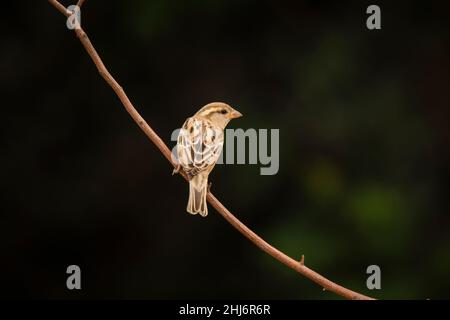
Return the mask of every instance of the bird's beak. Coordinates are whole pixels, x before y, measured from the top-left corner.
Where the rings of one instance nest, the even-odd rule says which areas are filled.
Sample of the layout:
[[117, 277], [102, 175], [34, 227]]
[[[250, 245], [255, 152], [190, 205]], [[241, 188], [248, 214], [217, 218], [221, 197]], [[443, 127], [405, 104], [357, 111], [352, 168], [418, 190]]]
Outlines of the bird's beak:
[[238, 118], [244, 116], [241, 113], [235, 110], [234, 110], [229, 114], [229, 118], [232, 119]]

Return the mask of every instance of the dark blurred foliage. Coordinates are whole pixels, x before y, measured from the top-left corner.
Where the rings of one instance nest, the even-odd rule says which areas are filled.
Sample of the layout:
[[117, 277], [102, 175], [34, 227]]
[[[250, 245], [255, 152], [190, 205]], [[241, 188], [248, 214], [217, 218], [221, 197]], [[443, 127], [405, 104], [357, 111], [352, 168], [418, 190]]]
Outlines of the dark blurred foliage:
[[[171, 145], [169, 134], [200, 107], [210, 101], [226, 101], [246, 115], [231, 124], [232, 128], [280, 128], [280, 172], [273, 176], [260, 176], [258, 165], [217, 166], [212, 175], [213, 191], [239, 218], [276, 247], [297, 259], [304, 253], [307, 265], [338, 283], [379, 298], [450, 298], [450, 220], [449, 216], [450, 140], [449, 4], [443, 1], [375, 1], [382, 9], [382, 31], [368, 31], [365, 25], [368, 2], [264, 1], [186, 0], [87, 1], [82, 12], [82, 23], [105, 62], [149, 124]], [[332, 299], [337, 298], [260, 251], [232, 228], [212, 209], [206, 220], [185, 213], [188, 189], [180, 177], [171, 177], [172, 168], [124, 111], [122, 105], [101, 77], [73, 33], [66, 29], [65, 18], [45, 1], [11, 1], [2, 5], [0, 62], [1, 114], [1, 210], [0, 233], [2, 296], [44, 298], [309, 298]], [[66, 290], [66, 266], [78, 263], [82, 270], [82, 290], [77, 292]], [[382, 290], [369, 291], [366, 287], [366, 268], [375, 263], [382, 269]]]

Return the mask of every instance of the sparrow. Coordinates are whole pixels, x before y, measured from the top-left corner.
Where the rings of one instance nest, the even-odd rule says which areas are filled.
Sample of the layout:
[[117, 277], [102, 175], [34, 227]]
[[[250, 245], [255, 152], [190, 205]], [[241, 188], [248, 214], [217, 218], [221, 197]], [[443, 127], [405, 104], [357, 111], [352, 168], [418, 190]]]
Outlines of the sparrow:
[[224, 140], [224, 130], [231, 119], [240, 118], [242, 114], [227, 104], [220, 102], [214, 102], [208, 104], [203, 107], [193, 116], [187, 119], [184, 123], [177, 138], [177, 144], [176, 149], [178, 164], [173, 173], [177, 173], [182, 168], [187, 174], [189, 181], [189, 198], [186, 211], [194, 215], [198, 213], [203, 217], [206, 217], [208, 213], [206, 198], [209, 188], [208, 181], [208, 177], [215, 165], [222, 151]]

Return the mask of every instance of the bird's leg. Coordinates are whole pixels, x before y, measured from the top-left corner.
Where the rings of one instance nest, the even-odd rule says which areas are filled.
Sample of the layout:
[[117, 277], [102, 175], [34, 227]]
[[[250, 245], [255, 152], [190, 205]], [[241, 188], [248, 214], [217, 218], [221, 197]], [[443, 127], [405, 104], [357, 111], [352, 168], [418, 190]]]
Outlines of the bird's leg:
[[209, 182], [208, 185], [207, 189], [208, 193], [210, 193], [211, 185], [212, 187], [212, 182]]
[[178, 174], [181, 168], [181, 165], [179, 164], [177, 164], [173, 170], [172, 175]]

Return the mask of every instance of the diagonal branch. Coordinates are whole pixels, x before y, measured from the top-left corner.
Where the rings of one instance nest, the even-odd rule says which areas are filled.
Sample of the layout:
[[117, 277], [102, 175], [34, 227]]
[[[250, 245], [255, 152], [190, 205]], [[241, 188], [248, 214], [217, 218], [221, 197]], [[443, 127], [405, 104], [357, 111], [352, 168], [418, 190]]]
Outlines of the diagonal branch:
[[[335, 283], [309, 268], [304, 265], [304, 259], [303, 255], [300, 262], [293, 259], [277, 249], [268, 243], [245, 225], [238, 219], [209, 191], [206, 200], [236, 229], [262, 250], [271, 256], [292, 269], [321, 286], [324, 290], [328, 290], [348, 299], [371, 300], [372, 298], [353, 291]], [[88, 37], [81, 27], [74, 30], [77, 36], [97, 68], [99, 73], [114, 91], [122, 103], [128, 113], [171, 164], [176, 168], [176, 164], [172, 159], [171, 152], [163, 141], [142, 117], [134, 107], [123, 89], [108, 71]], [[50, 4], [67, 17], [72, 13], [56, 0], [49, 0]], [[187, 175], [182, 171], [180, 172], [187, 181]], [[78, 1], [79, 7], [85, 1], [83, 0]]]

